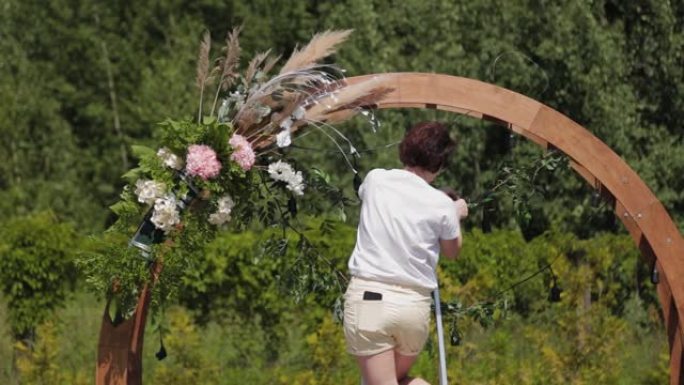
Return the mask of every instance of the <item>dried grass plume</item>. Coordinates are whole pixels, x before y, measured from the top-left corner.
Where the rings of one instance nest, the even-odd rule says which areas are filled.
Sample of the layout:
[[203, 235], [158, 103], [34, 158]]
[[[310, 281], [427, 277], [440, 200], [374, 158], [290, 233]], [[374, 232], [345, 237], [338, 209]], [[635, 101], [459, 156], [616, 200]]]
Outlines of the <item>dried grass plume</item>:
[[209, 31], [206, 31], [203, 36], [198, 55], [197, 67], [196, 82], [198, 88], [202, 90], [206, 82], [209, 75], [209, 57], [211, 42], [211, 37]]
[[329, 121], [330, 114], [343, 110], [352, 110], [356, 108], [372, 105], [387, 95], [392, 90], [385, 85], [389, 79], [387, 76], [379, 76], [348, 86], [341, 82], [339, 90], [329, 93], [317, 101], [317, 103], [307, 110], [305, 114], [305, 119], [309, 121]]
[[330, 55], [335, 52], [335, 47], [346, 40], [353, 30], [326, 31], [315, 35], [309, 43], [300, 50], [295, 50], [291, 56], [281, 69], [280, 74], [286, 73], [291, 71], [303, 69]]
[[196, 83], [200, 91], [200, 99], [198, 111], [198, 122], [201, 122], [203, 106], [203, 100], [205, 86], [209, 77], [209, 56], [211, 44], [211, 37], [209, 31], [206, 31], [201, 42], [198, 57]]
[[266, 51], [258, 54], [253, 57], [253, 58], [249, 63], [247, 69], [245, 73], [244, 80], [245, 86], [248, 86], [254, 77], [257, 73], [259, 68], [269, 56], [271, 50], [270, 49]]
[[232, 81], [237, 75], [235, 72], [238, 66], [241, 53], [241, 47], [239, 41], [239, 35], [241, 32], [242, 27], [236, 27], [226, 36], [226, 45], [224, 49], [226, 50], [225, 56], [221, 63], [221, 81], [220, 86], [223, 90], [227, 90], [232, 85]]

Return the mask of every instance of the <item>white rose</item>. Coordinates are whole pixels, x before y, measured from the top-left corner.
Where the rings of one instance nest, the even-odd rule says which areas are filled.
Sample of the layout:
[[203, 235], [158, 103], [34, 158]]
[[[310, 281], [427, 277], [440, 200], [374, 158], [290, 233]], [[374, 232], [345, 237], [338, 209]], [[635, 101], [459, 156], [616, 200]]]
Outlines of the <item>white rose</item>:
[[305, 186], [302, 182], [301, 184], [288, 184], [287, 187], [290, 191], [292, 191], [294, 195], [302, 196], [304, 194], [304, 190]]
[[175, 195], [169, 194], [161, 198], [160, 198], [155, 201], [153, 214], [151, 218], [152, 223], [158, 228], [164, 231], [165, 233], [169, 231], [180, 222], [180, 216], [177, 207], [177, 201]]
[[163, 147], [158, 150], [157, 155], [162, 161], [166, 166], [176, 170], [181, 170], [184, 166], [183, 162], [181, 158], [174, 154], [167, 148]]
[[156, 200], [165, 195], [166, 187], [164, 183], [158, 182], [151, 180], [136, 180], [136, 186], [135, 193], [138, 197], [138, 201], [142, 203], [150, 205], [155, 203]]
[[219, 199], [218, 202], [219, 211], [224, 212], [224, 211], [229, 213], [231, 211], [235, 204], [231, 197], [229, 195], [225, 195]]
[[218, 212], [210, 214], [208, 221], [212, 224], [218, 226], [219, 226], [229, 221], [230, 221], [231, 217], [230, 214], [220, 213], [221, 212]]
[[233, 200], [229, 195], [225, 195], [217, 201], [217, 211], [209, 216], [208, 221], [212, 224], [217, 225], [221, 225], [231, 220], [231, 215], [232, 209], [235, 205]]
[[303, 182], [303, 177], [301, 171], [297, 171], [299, 172], [294, 173], [288, 178], [287, 183], [287, 188], [295, 194], [300, 196], [303, 195], [303, 191], [306, 185]]
[[289, 164], [280, 160], [270, 164], [268, 168], [268, 171], [271, 178], [277, 181], [282, 181], [286, 183], [286, 188], [291, 191], [296, 195], [303, 195], [303, 191], [305, 187], [303, 175], [300, 171], [295, 172]]

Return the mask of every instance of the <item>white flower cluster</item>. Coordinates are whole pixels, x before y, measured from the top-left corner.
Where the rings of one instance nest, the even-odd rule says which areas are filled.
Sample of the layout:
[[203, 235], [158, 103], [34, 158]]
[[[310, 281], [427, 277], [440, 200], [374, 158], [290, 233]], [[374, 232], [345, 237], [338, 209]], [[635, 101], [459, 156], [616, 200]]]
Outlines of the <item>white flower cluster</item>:
[[296, 195], [302, 196], [305, 185], [301, 171], [295, 172], [290, 164], [279, 160], [279, 161], [272, 163], [268, 166], [268, 173], [271, 178], [277, 181], [282, 181], [286, 183], [286, 187]]
[[138, 197], [138, 201], [142, 203], [150, 205], [154, 204], [157, 199], [165, 195], [166, 187], [164, 183], [158, 182], [151, 180], [137, 180], [136, 185], [135, 193]]
[[213, 224], [218, 226], [230, 221], [232, 209], [235, 205], [233, 200], [229, 195], [225, 195], [217, 201], [218, 205], [217, 211], [211, 214], [208, 221]]
[[164, 183], [158, 182], [151, 180], [137, 180], [135, 193], [138, 197], [138, 201], [150, 205], [154, 204], [154, 208], [151, 220], [156, 227], [167, 232], [180, 222], [180, 216], [177, 207], [178, 202], [175, 196], [171, 193], [166, 194], [166, 187]]
[[154, 204], [154, 211], [151, 220], [156, 227], [162, 230], [166, 233], [172, 229], [176, 224], [180, 223], [180, 216], [177, 207], [177, 198], [172, 194], [168, 194], [163, 197], [156, 200]]
[[180, 170], [184, 167], [183, 160], [179, 157], [171, 152], [168, 148], [164, 147], [158, 150], [157, 155], [162, 161], [166, 166], [176, 170]]
[[294, 123], [300, 120], [304, 117], [305, 113], [305, 108], [299, 105], [293, 112], [290, 116], [283, 120], [280, 124], [281, 131], [276, 135], [276, 140], [277, 146], [281, 148], [291, 145], [291, 128]]

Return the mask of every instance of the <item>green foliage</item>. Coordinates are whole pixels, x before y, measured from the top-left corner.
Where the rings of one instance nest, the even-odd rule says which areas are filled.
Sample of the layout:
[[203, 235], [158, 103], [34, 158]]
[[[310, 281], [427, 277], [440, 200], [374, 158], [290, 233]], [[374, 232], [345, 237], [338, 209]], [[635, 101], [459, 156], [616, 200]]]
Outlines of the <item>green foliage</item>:
[[0, 283], [9, 305], [8, 320], [16, 338], [29, 338], [33, 336], [35, 327], [49, 318], [54, 310], [60, 307], [68, 294], [68, 290], [75, 283], [76, 274], [73, 262], [79, 239], [74, 228], [66, 223], [60, 223], [50, 211], [29, 216], [16, 218], [0, 224]]
[[128, 247], [128, 236], [118, 233], [109, 232], [100, 237], [91, 237], [85, 240], [76, 261], [77, 266], [84, 277], [87, 288], [99, 297], [103, 297], [114, 302], [113, 310], [117, 317], [129, 315], [133, 311], [137, 298], [138, 291], [149, 278], [150, 274], [150, 263], [141, 257], [139, 250]]
[[169, 365], [160, 366], [154, 373], [152, 380], [153, 383], [164, 383], [185, 384], [194, 383], [201, 384], [208, 383], [206, 379], [217, 378], [217, 367], [213, 367], [212, 363], [208, 362], [200, 349], [202, 344], [197, 328], [192, 322], [190, 316], [186, 312], [178, 311], [169, 313], [171, 334], [165, 340], [166, 346], [174, 352], [170, 360]]
[[[548, 233], [528, 243], [517, 232], [497, 231], [487, 234], [475, 231], [466, 235], [461, 260], [454, 262], [444, 262], [440, 275], [442, 298], [456, 298], [471, 304], [502, 296], [510, 300], [511, 308], [507, 317], [495, 317], [493, 323], [483, 324], [476, 319], [459, 318], [458, 327], [463, 338], [460, 345], [449, 347], [450, 376], [464, 383], [527, 384], [577, 383], [613, 384], [618, 383], [640, 383], [652, 374], [664, 375], [664, 368], [657, 370], [647, 364], [638, 370], [624, 361], [634, 347], [635, 334], [647, 333], [660, 323], [658, 317], [653, 318], [648, 314], [656, 314], [658, 306], [651, 290], [645, 290], [646, 282], [633, 280], [635, 276], [645, 276], [635, 261], [637, 254], [630, 237], [606, 234], [587, 240], [579, 240], [572, 236], [556, 233]], [[552, 303], [547, 300], [549, 287], [553, 284], [552, 273], [563, 290], [560, 303]], [[549, 263], [553, 272], [548, 270], [518, 285], [522, 279]], [[648, 363], [660, 365], [658, 356]], [[605, 370], [607, 362], [611, 370]]]
[[315, 385], [324, 384], [358, 384], [358, 378], [353, 375], [356, 371], [353, 360], [346, 351], [346, 347], [342, 330], [339, 324], [333, 321], [332, 317], [328, 316], [322, 318], [311, 332], [304, 337], [308, 362], [303, 370], [294, 371], [288, 368], [281, 368], [277, 384]]
[[348, 252], [355, 239], [353, 228], [328, 220], [307, 219], [303, 223], [304, 231], [300, 233], [287, 229], [283, 237], [280, 230], [275, 229], [263, 232], [246, 231], [239, 234], [224, 233], [206, 247], [201, 255], [197, 256], [194, 274], [185, 274], [180, 292], [181, 302], [190, 309], [194, 309], [198, 318], [204, 322], [210, 319], [230, 318], [234, 316], [259, 322], [266, 330], [273, 328], [279, 321], [281, 313], [298, 302], [305, 305], [314, 303], [329, 310], [346, 287], [346, 277], [342, 273], [348, 256]]
[[[496, 230], [488, 234], [467, 231], [461, 260], [440, 262], [441, 295], [445, 302], [461, 301], [464, 308], [493, 300], [501, 292], [560, 255], [552, 267], [563, 290], [559, 304], [546, 301], [551, 278], [547, 270], [504, 294], [512, 304], [510, 310], [483, 327], [477, 319], [461, 316], [458, 323], [462, 337], [460, 346], [447, 346], [450, 377], [464, 384], [547, 384], [584, 383], [637, 385], [667, 383], [668, 347], [653, 290], [648, 280], [635, 261], [637, 251], [629, 237], [606, 235], [585, 241], [554, 232], [526, 243], [520, 232]], [[345, 352], [341, 325], [333, 322], [329, 304], [311, 295], [296, 304], [269, 275], [290, 257], [266, 256], [255, 252], [263, 239], [255, 232], [242, 235], [223, 233], [210, 245], [202, 273], [183, 288], [184, 305], [190, 306], [196, 301], [206, 301], [208, 313], [198, 318], [203, 308], [170, 308], [162, 322], [163, 339], [169, 356], [161, 362], [153, 356], [159, 347], [156, 328], [147, 327], [144, 360], [144, 383], [163, 384], [173, 378], [179, 384], [218, 384], [222, 385], [288, 383], [313, 384], [358, 384], [359, 376], [354, 359]], [[61, 309], [51, 327], [39, 328], [34, 346], [46, 348], [32, 353], [15, 351], [16, 357], [44, 357], [39, 360], [31, 358], [26, 372], [67, 379], [90, 378], [102, 305], [90, 296], [78, 295]], [[342, 265], [354, 240], [353, 228], [337, 224], [335, 235], [308, 234], [313, 243], [328, 242], [328, 256]], [[421, 354], [412, 373], [435, 383], [437, 378], [437, 350], [434, 329], [425, 352]], [[13, 385], [18, 375], [11, 372], [12, 353], [0, 348], [0, 381]], [[0, 328], [0, 347], [14, 345], [5, 328]], [[4, 307], [0, 305], [0, 317], [5, 318]], [[315, 231], [315, 221], [308, 226]]]
[[30, 385], [66, 384], [79, 385], [84, 385], [90, 383], [85, 370], [81, 370], [75, 373], [64, 370], [59, 359], [60, 347], [58, 339], [59, 329], [53, 322], [48, 321], [37, 328], [38, 339], [31, 347], [23, 342], [17, 342], [15, 347], [18, 353], [16, 364], [21, 384]]

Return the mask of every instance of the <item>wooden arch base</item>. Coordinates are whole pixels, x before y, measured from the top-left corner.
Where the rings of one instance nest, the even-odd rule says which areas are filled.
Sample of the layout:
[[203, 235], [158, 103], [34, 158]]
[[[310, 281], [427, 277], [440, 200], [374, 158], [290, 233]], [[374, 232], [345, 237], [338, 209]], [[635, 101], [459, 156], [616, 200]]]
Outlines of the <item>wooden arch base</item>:
[[149, 285], [145, 284], [138, 298], [138, 302], [133, 315], [120, 323], [115, 324], [111, 318], [109, 311], [109, 304], [106, 305], [101, 326], [98, 348], [96, 379], [96, 385], [142, 385], [142, 355], [145, 329], [150, 300], [150, 294]]
[[347, 79], [348, 85], [377, 76], [382, 83], [393, 90], [374, 107], [381, 108], [432, 108], [458, 113], [498, 123], [542, 146], [559, 150], [569, 157], [572, 168], [613, 205], [615, 213], [622, 221], [635, 241], [646, 261], [655, 265], [660, 273], [660, 282], [657, 286], [657, 293], [661, 304], [670, 347], [670, 385], [684, 384], [683, 361], [683, 328], [681, 322], [684, 318], [684, 239], [663, 206], [648, 187], [628, 165], [604, 143], [584, 128], [564, 115], [543, 104], [515, 92], [490, 84], [470, 79], [446, 75], [419, 73], [394, 73], [360, 76]]
[[106, 304], [101, 326], [98, 347], [96, 375], [96, 385], [142, 385], [142, 357], [145, 328], [151, 299], [151, 287], [157, 282], [163, 267], [162, 262], [152, 264], [150, 268], [150, 281], [143, 286], [140, 292], [134, 312], [129, 318], [116, 324], [111, 318], [109, 310], [110, 303]]
[[[561, 151], [570, 158], [573, 169], [613, 204], [616, 215], [622, 220], [647, 262], [654, 263], [660, 273], [660, 282], [656, 288], [662, 308], [670, 347], [670, 385], [684, 385], [683, 359], [683, 328], [681, 322], [684, 316], [684, 240], [670, 217], [660, 202], [632, 169], [605, 144], [581, 126], [562, 114], [534, 100], [509, 90], [475, 80], [445, 75], [418, 73], [395, 73], [362, 76], [346, 79], [349, 85], [376, 76], [392, 90], [375, 108], [431, 108], [454, 112], [499, 123], [545, 148], [554, 148]], [[149, 294], [146, 286], [142, 292], [134, 317], [117, 326], [113, 326], [108, 316], [103, 319], [98, 354], [97, 385], [141, 385], [142, 364], [141, 359], [145, 321], [149, 302]]]

